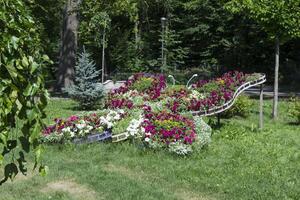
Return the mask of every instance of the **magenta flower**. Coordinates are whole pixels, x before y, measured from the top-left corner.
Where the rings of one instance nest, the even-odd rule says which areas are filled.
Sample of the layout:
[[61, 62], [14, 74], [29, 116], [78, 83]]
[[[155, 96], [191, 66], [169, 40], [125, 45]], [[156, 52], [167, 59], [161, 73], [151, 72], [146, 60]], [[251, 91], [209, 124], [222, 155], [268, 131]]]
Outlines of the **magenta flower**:
[[68, 119], [68, 121], [76, 121], [80, 118], [78, 116], [72, 115], [74, 116], [70, 116]]

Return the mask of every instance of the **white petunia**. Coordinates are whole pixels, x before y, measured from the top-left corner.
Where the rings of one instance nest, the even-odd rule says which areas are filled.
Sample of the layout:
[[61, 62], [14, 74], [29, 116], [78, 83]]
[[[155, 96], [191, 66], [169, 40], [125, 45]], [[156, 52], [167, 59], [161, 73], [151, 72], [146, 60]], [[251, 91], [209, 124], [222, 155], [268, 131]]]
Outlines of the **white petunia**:
[[75, 135], [76, 133], [72, 131], [70, 133], [71, 138], [75, 137]]

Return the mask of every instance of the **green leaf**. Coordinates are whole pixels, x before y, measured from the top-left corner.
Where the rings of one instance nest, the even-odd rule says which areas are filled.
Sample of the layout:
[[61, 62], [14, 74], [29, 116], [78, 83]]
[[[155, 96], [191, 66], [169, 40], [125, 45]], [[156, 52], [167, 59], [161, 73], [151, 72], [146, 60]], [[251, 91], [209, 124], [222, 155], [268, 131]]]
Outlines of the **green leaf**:
[[27, 163], [25, 159], [24, 153], [21, 151], [19, 153], [19, 158], [17, 160], [19, 164], [19, 169], [23, 175], [27, 175], [27, 170], [26, 163]]
[[31, 95], [32, 87], [33, 86], [29, 83], [26, 87], [23, 93], [24, 96], [26, 97]]
[[41, 132], [41, 128], [40, 124], [36, 121], [36, 123], [31, 127], [30, 131], [31, 133], [30, 138], [30, 142], [32, 143], [40, 136]]
[[49, 56], [44, 54], [42, 57], [43, 60], [48, 62], [49, 60], [50, 62], [50, 58], [48, 57]]
[[33, 74], [39, 66], [36, 62], [33, 62], [31, 66], [31, 68], [30, 73]]
[[7, 147], [10, 151], [15, 148], [17, 147], [17, 140], [8, 140], [7, 143]]
[[2, 131], [2, 133], [0, 135], [0, 142], [3, 143], [4, 146], [7, 146], [7, 144], [8, 132], [6, 131]]
[[43, 146], [39, 145], [41, 146], [38, 146], [35, 152], [35, 157], [36, 163], [39, 163], [41, 161], [41, 157], [44, 150]]
[[30, 144], [29, 139], [23, 136], [22, 136], [18, 138], [20, 139], [19, 140], [22, 146], [22, 149], [27, 153], [29, 153], [30, 149]]
[[29, 63], [27, 57], [24, 56], [22, 59], [22, 64], [24, 67], [28, 67], [29, 65]]
[[13, 63], [7, 63], [9, 64], [5, 65], [6, 68], [12, 78], [16, 78], [18, 75], [17, 69], [13, 66]]
[[43, 177], [45, 177], [49, 172], [49, 167], [47, 166], [40, 166], [39, 170], [39, 174]]
[[2, 166], [4, 158], [0, 153], [0, 166]]
[[5, 178], [8, 178], [13, 179], [18, 173], [18, 169], [15, 163], [12, 163], [8, 164], [5, 166], [4, 173]]
[[12, 44], [14, 49], [17, 50], [18, 48], [18, 43], [20, 39], [14, 36], [12, 36], [11, 41]]

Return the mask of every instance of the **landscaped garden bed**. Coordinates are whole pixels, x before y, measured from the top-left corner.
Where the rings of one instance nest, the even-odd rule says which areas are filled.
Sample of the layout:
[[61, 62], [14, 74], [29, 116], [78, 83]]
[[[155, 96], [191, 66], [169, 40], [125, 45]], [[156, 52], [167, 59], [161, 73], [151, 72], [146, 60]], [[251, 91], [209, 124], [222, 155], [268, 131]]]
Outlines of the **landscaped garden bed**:
[[44, 131], [41, 141], [51, 143], [58, 143], [73, 142], [77, 144], [105, 141], [119, 142], [131, 138], [140, 142], [144, 147], [148, 147], [154, 149], [167, 149], [171, 152], [181, 155], [186, 155], [194, 151], [199, 149], [210, 142], [211, 129], [202, 119], [191, 114], [194, 111], [207, 111], [216, 107], [221, 106], [233, 100], [235, 92], [242, 85], [260, 78], [261, 74], [246, 74], [239, 72], [229, 72], [218, 78], [210, 80], [204, 80], [198, 81], [189, 88], [178, 86], [167, 85], [166, 78], [162, 75], [157, 75], [141, 73], [135, 74], [125, 82], [123, 86], [112, 91], [108, 94], [105, 101], [106, 109], [99, 111], [86, 113], [79, 116], [75, 115], [65, 119], [55, 119], [55, 124], [47, 127]]

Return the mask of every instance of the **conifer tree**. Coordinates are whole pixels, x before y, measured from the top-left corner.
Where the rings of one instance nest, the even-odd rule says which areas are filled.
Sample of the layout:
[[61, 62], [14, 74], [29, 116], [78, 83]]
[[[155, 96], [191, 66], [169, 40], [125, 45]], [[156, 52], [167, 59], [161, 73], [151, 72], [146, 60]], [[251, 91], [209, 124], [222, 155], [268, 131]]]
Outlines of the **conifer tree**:
[[69, 95], [71, 98], [79, 102], [79, 104], [80, 108], [85, 109], [89, 109], [93, 107], [97, 102], [99, 100], [103, 97], [103, 86], [99, 81], [98, 83], [98, 78], [100, 78], [100, 71], [96, 70], [96, 66], [94, 61], [92, 61], [90, 57], [91, 57], [89, 53], [84, 50], [79, 56], [78, 61], [78, 63], [75, 67], [75, 80], [74, 84], [67, 88], [65, 88], [65, 90]]

